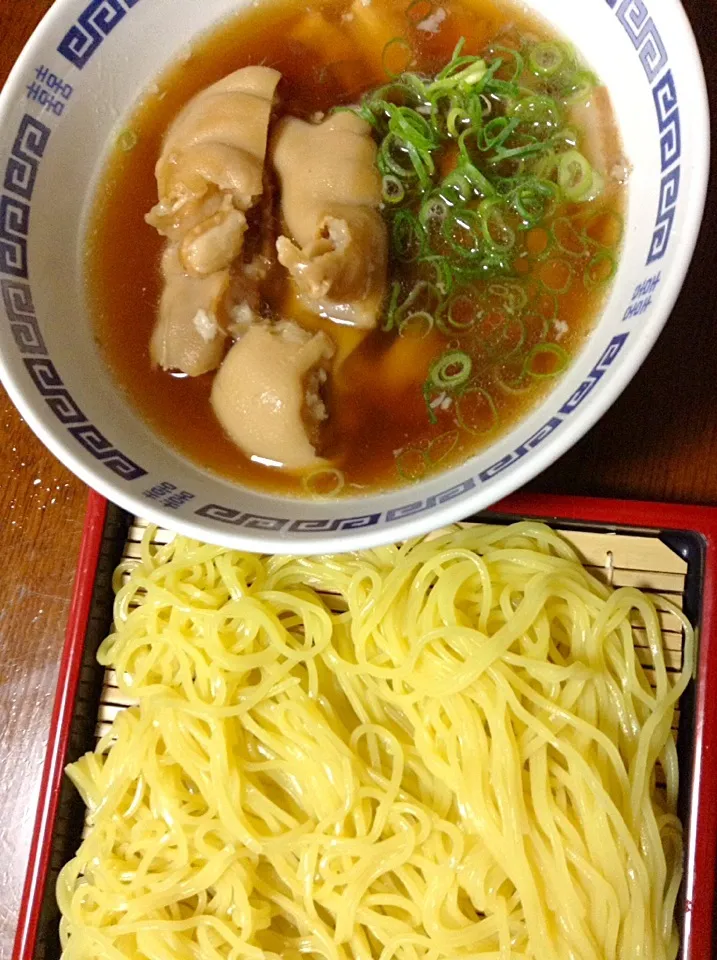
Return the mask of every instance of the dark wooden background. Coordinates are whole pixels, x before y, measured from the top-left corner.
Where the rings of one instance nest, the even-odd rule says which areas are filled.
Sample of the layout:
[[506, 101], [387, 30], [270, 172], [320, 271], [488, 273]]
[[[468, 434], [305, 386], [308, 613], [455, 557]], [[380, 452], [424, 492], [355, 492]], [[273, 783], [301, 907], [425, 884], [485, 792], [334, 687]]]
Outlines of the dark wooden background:
[[[0, 960], [10, 956], [26, 866], [53, 696], [86, 500], [86, 489], [37, 442], [0, 387]], [[697, 252], [681, 297], [659, 343], [636, 378], [605, 418], [566, 456], [531, 485], [533, 489], [549, 492], [717, 504], [717, 186], [714, 163], [707, 210]], [[51, 5], [51, 0], [0, 0], [0, 84], [4, 81], [14, 61], [38, 21]], [[683, 0], [701, 47], [711, 96], [713, 124], [717, 110], [717, 6], [713, 0]]]

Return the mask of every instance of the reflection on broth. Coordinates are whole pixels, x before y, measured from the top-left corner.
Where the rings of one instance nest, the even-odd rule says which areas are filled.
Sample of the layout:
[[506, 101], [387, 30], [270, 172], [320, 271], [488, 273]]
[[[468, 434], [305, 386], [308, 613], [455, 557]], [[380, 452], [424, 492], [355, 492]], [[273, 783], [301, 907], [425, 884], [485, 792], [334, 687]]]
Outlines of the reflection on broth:
[[341, 0], [307, 7], [285, 1], [244, 12], [196, 45], [188, 59], [165, 74], [133, 115], [110, 158], [94, 210], [86, 259], [98, 338], [114, 375], [142, 416], [175, 448], [210, 470], [259, 489], [298, 495], [353, 495], [412, 482], [461, 462], [498, 438], [551, 390], [588, 335], [613, 276], [622, 236], [626, 170], [607, 92], [568, 45], [508, 4]]

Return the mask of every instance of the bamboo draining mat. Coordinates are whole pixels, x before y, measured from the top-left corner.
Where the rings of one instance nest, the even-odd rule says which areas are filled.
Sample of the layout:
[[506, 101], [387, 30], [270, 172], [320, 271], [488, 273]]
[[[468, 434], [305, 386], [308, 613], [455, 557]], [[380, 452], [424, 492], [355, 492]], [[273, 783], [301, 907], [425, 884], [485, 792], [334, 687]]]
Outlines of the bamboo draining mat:
[[[645, 592], [665, 596], [681, 610], [683, 603], [688, 563], [655, 536], [586, 532], [562, 529], [558, 524], [555, 528], [576, 549], [589, 572], [604, 583], [617, 587], [627, 586], [639, 588]], [[100, 703], [96, 733], [98, 739], [105, 735], [119, 712], [133, 703], [118, 690], [115, 671], [107, 670]], [[683, 642], [681, 623], [675, 615], [668, 612], [661, 612], [660, 616], [666, 648], [665, 652], [668, 670], [675, 673], [682, 668]], [[147, 522], [137, 519], [129, 530], [122, 557], [139, 562], [140, 545], [147, 528]], [[640, 659], [646, 665], [650, 657], [643, 631], [635, 629], [636, 645]], [[152, 543], [157, 546], [166, 544], [174, 535], [166, 529], [157, 529]], [[676, 710], [673, 727], [676, 733], [679, 720], [679, 710]]]

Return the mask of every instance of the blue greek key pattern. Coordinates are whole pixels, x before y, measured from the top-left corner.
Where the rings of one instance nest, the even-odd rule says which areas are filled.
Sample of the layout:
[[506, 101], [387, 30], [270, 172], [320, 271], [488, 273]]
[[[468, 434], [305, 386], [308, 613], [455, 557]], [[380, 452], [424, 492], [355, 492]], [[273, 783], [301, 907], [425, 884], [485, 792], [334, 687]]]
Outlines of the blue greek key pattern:
[[622, 350], [628, 339], [628, 334], [620, 334], [613, 338], [600, 359], [587, 378], [560, 410], [560, 414], [570, 415], [582, 404], [603, 377]]
[[24, 355], [47, 354], [47, 350], [37, 322], [30, 288], [28, 284], [3, 278], [0, 282], [0, 290], [4, 306], [11, 325], [11, 330], [19, 351]]
[[656, 229], [652, 241], [648, 258], [648, 263], [652, 263], [662, 258], [665, 254], [668, 248], [676, 211], [680, 181], [680, 167], [677, 166], [662, 180]]
[[668, 54], [660, 34], [650, 14], [645, 0], [606, 0], [608, 6], [612, 8], [638, 53], [649, 83], [652, 87], [660, 134], [661, 167], [663, 176], [656, 224], [647, 260], [649, 265], [663, 258], [668, 249], [677, 206], [680, 180], [680, 168], [671, 169], [681, 159], [681, 141], [680, 118], [677, 90], [671, 70], [664, 71], [668, 64]]
[[564, 421], [560, 417], [554, 416], [520, 446], [487, 469], [481, 472], [480, 479], [482, 483], [486, 483], [522, 459], [539, 446], [561, 426]]
[[305, 534], [316, 533], [327, 533], [360, 529], [377, 525], [381, 521], [382, 513], [376, 513], [354, 517], [310, 520], [299, 520], [293, 522], [289, 519], [255, 515], [215, 504], [208, 504], [196, 510], [196, 515], [236, 527], [273, 532], [287, 531], [293, 533]]
[[680, 118], [677, 95], [672, 71], [668, 70], [652, 90], [657, 114], [660, 133], [661, 168], [664, 173], [681, 158], [681, 141]]
[[[667, 63], [667, 53], [661, 37], [650, 15], [644, 0], [622, 0], [617, 10], [617, 16], [625, 29], [639, 55], [643, 67], [650, 83], [656, 78]], [[608, 5], [614, 8], [617, 0], [608, 0]]]
[[50, 129], [34, 117], [24, 115], [5, 173], [4, 186], [7, 191], [15, 194], [25, 200], [30, 202], [33, 192], [39, 163], [44, 153], [50, 134]]
[[[374, 526], [380, 522], [382, 514], [377, 513], [360, 516], [336, 519], [304, 520], [296, 521], [290, 525], [289, 531], [299, 533], [327, 533], [337, 531], [347, 531], [361, 529]], [[251, 522], [245, 526], [253, 526]]]
[[69, 431], [80, 444], [96, 459], [102, 461], [105, 466], [121, 478], [127, 480], [136, 480], [146, 476], [147, 472], [118, 450], [104, 437], [98, 429], [91, 424], [85, 424], [71, 427]]
[[66, 388], [55, 366], [50, 359], [37, 319], [31, 289], [28, 282], [27, 241], [30, 222], [30, 202], [34, 190], [38, 168], [51, 134], [50, 129], [35, 118], [25, 114], [22, 120], [5, 170], [3, 183], [6, 192], [0, 196], [0, 276], [0, 294], [14, 340], [32, 382], [53, 414], [94, 458], [101, 461], [105, 467], [126, 480], [136, 480], [146, 475], [146, 471], [117, 449], [92, 425]]
[[54, 364], [47, 358], [26, 358], [24, 362], [32, 381], [45, 400], [48, 407], [62, 424], [68, 427], [69, 431], [82, 446], [96, 459], [103, 461], [104, 465], [122, 478], [131, 480], [138, 479], [146, 475], [145, 471], [114, 447], [95, 427], [88, 423], [86, 417], [66, 388]]
[[285, 529], [291, 521], [287, 519], [282, 519], [251, 515], [244, 512], [214, 504], [209, 504], [195, 511], [198, 516], [203, 517], [229, 525], [240, 527], [249, 525], [253, 529], [260, 529], [275, 532], [279, 532]]
[[27, 239], [29, 231], [30, 213], [29, 204], [4, 194], [0, 198], [0, 272], [21, 278], [27, 279], [28, 275], [27, 254]]
[[106, 38], [126, 15], [129, 10], [137, 4], [140, 0], [92, 0], [62, 40], [58, 47], [58, 52], [77, 68], [82, 70]]
[[61, 423], [68, 425], [82, 424], [87, 422], [87, 418], [72, 398], [66, 389], [55, 367], [49, 359], [45, 358], [25, 359], [25, 365], [36, 387]]
[[27, 256], [27, 243], [30, 221], [30, 201], [33, 193], [39, 163], [44, 153], [50, 134], [49, 128], [36, 119], [26, 114], [22, 119], [4, 174], [4, 188], [8, 192], [0, 196], [0, 272], [26, 280], [28, 275]]
[[509, 454], [481, 473], [479, 478], [482, 483], [486, 483], [522, 459], [539, 446], [565, 422], [565, 418], [574, 413], [584, 402], [617, 358], [629, 337], [628, 333], [618, 335], [612, 339], [602, 356], [587, 378], [563, 406], [557, 415], [550, 418], [544, 425], [522, 444]]
[[432, 496], [423, 501], [417, 501], [386, 512], [386, 522], [392, 522], [425, 512], [434, 508], [438, 505], [444, 504], [456, 499], [461, 498], [477, 487], [476, 481], [471, 478], [437, 495]]

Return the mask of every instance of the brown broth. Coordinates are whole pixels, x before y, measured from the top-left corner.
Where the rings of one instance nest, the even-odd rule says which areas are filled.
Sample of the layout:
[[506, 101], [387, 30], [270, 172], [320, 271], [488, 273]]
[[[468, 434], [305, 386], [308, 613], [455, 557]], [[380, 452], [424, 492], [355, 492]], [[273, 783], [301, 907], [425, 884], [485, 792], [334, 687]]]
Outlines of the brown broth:
[[[376, 0], [354, 8], [345, 0], [312, 5], [282, 0], [242, 13], [196, 44], [189, 57], [167, 72], [130, 120], [137, 144], [127, 152], [118, 145], [111, 154], [95, 204], [87, 251], [87, 273], [98, 342], [114, 377], [143, 418], [173, 447], [208, 470], [256, 488], [288, 494], [305, 493], [301, 478], [249, 461], [227, 437], [214, 416], [209, 401], [213, 373], [197, 378], [176, 377], [152, 367], [148, 350], [160, 293], [159, 260], [164, 241], [143, 219], [156, 201], [154, 168], [166, 129], [182, 106], [197, 92], [240, 67], [261, 62], [281, 71], [282, 111], [305, 117], [354, 100], [363, 92], [386, 81], [381, 59], [386, 42], [396, 35], [408, 35], [416, 56], [411, 68], [431, 74], [447, 63], [460, 36], [467, 37], [466, 53], [477, 53], [509, 25], [522, 35], [547, 37], [546, 29], [511, 6], [486, 0], [441, 3], [448, 14], [437, 34], [420, 32], [411, 24], [432, 7], [428, 0], [412, 5], [406, 18], [407, 0]], [[438, 424], [430, 425], [421, 387], [433, 359], [446, 348], [445, 338], [435, 331], [422, 341], [375, 331], [360, 343], [354, 333], [313, 316], [295, 317], [308, 326], [329, 328], [346, 360], [328, 393], [330, 416], [321, 451], [345, 474], [344, 496], [388, 488], [462, 461], [493, 441], [540, 401], [555, 379], [536, 379], [527, 392], [512, 391], [499, 384], [510, 381], [511, 369], [480, 368], [480, 386], [490, 394], [499, 412], [500, 427], [478, 435], [456, 426], [454, 409], [438, 412]], [[574, 282], [566, 295], [559, 296], [560, 346], [574, 356], [590, 331], [605, 293]], [[606, 239], [622, 209], [624, 189], [613, 188], [599, 202], [605, 220], [593, 219], [592, 231]], [[465, 398], [463, 416], [476, 426], [493, 421], [482, 393], [476, 391]], [[287, 282], [279, 279], [265, 295], [274, 315], [286, 314]], [[559, 284], [549, 265], [536, 262], [530, 269], [544, 272], [543, 280]], [[538, 230], [531, 240], [538, 251], [543, 241]]]

